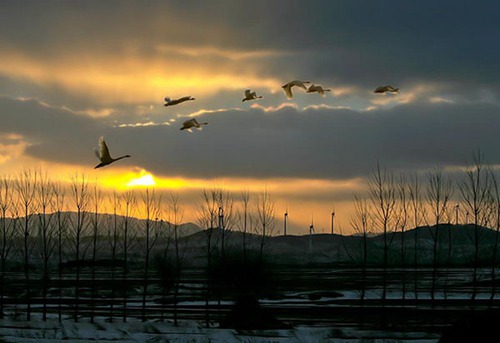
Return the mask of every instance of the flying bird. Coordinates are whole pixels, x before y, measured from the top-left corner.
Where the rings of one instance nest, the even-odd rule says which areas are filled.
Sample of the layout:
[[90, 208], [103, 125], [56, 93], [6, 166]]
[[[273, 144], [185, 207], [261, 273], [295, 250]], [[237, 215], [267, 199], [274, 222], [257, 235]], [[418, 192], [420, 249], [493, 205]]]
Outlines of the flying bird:
[[258, 96], [257, 97], [256, 92], [252, 92], [250, 91], [252, 90], [248, 89], [246, 90], [245, 91], [245, 97], [242, 101], [242, 102], [256, 99], [260, 98], [264, 98], [262, 96]]
[[164, 97], [165, 103], [163, 106], [171, 106], [179, 104], [183, 102], [191, 100], [195, 100], [196, 99], [190, 96], [186, 96], [178, 99], [172, 99], [168, 97]]
[[181, 130], [190, 129], [194, 127], [197, 128], [201, 129], [201, 125], [208, 125], [208, 122], [199, 123], [196, 118], [192, 118], [192, 119], [187, 120], [182, 124], [183, 126], [179, 129]]
[[282, 86], [283, 89], [288, 99], [292, 99], [293, 98], [292, 87], [297, 86], [304, 89], [305, 90], [307, 90], [307, 88], [304, 84], [311, 83], [310, 81], [306, 81], [294, 80]]
[[323, 92], [328, 91], [332, 91], [329, 89], [325, 89], [321, 86], [320, 85], [316, 85], [312, 84], [307, 90], [306, 93], [312, 93], [316, 92], [321, 95], [324, 96], [325, 93]]
[[399, 88], [394, 88], [393, 86], [389, 85], [384, 85], [386, 86], [381, 86], [377, 87], [374, 91], [374, 93], [384, 93], [388, 92], [393, 93], [399, 93]]
[[94, 150], [95, 153], [100, 162], [98, 165], [96, 165], [94, 169], [100, 168], [110, 164], [121, 159], [131, 157], [130, 155], [126, 155], [116, 158], [112, 158], [110, 155], [109, 150], [106, 144], [103, 136], [101, 136], [99, 140], [99, 147], [95, 147]]

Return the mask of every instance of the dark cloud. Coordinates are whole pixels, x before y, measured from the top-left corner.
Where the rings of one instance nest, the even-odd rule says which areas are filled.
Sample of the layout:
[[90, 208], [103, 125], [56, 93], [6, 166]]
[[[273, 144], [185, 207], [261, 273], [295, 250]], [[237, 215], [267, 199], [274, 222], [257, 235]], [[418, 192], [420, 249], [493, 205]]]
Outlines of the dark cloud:
[[[387, 167], [405, 169], [423, 169], [438, 165], [461, 165], [480, 147], [492, 162], [499, 163], [495, 147], [500, 144], [497, 132], [500, 99], [499, 27], [497, 16], [500, 4], [489, 1], [334, 1], [256, 0], [251, 3], [231, 1], [190, 2], [180, 1], [71, 1], [8, 1], [0, 3], [0, 42], [3, 52], [13, 52], [44, 64], [68, 61], [65, 70], [86, 70], [103, 61], [117, 61], [117, 66], [110, 64], [109, 75], [127, 75], [126, 65], [118, 63], [132, 56], [147, 64], [153, 60], [171, 58], [196, 67], [213, 65], [213, 75], [250, 70], [259, 77], [282, 80], [309, 79], [328, 87], [353, 86], [357, 94], [325, 98], [297, 96], [294, 100], [302, 109], [306, 104], [345, 105], [357, 110], [369, 106], [368, 92], [380, 84], [391, 83], [402, 89], [402, 94], [421, 85], [440, 84], [435, 95], [455, 103], [431, 103], [422, 96], [410, 103], [363, 112], [354, 110], [310, 109], [303, 111], [288, 107], [272, 113], [241, 104], [242, 91], [223, 86], [212, 98], [199, 97], [191, 104], [173, 109], [161, 108], [162, 98], [154, 103], [112, 100], [104, 105], [93, 97], [51, 80], [37, 80], [0, 74], [0, 99], [1, 133], [21, 133], [31, 144], [26, 153], [42, 159], [75, 164], [95, 164], [92, 148], [100, 135], [105, 135], [113, 154], [130, 153], [134, 158], [122, 163], [143, 167], [155, 173], [209, 178], [222, 176], [348, 178], [368, 175], [378, 160]], [[227, 111], [201, 115], [211, 123], [202, 131], [190, 134], [178, 130], [181, 117], [172, 126], [116, 127], [120, 124], [161, 122], [194, 112], [200, 109]], [[255, 52], [272, 51], [276, 54], [250, 56], [237, 60], [214, 53], [190, 55], [177, 47], [197, 49], [209, 47], [236, 52]], [[269, 94], [264, 87], [262, 106], [277, 106], [284, 100], [283, 93]], [[109, 106], [111, 114], [103, 119], [80, 114], [89, 109], [98, 111]], [[43, 106], [37, 100], [19, 101], [12, 97], [34, 97], [53, 106]]]
[[131, 53], [146, 56], [157, 54], [156, 47], [163, 45], [194, 47], [213, 46], [218, 48], [249, 51], [276, 50], [290, 53], [287, 58], [271, 58], [264, 68], [271, 74], [308, 75], [315, 78], [334, 79], [346, 83], [363, 83], [368, 85], [379, 80], [406, 83], [430, 78], [450, 82], [497, 83], [495, 75], [500, 74], [498, 59], [500, 48], [496, 42], [500, 32], [497, 15], [500, 9], [500, 4], [489, 1], [423, 1], [415, 2], [389, 1], [379, 2], [355, 0], [351, 1], [272, 1], [256, 0], [252, 4], [230, 1], [213, 1], [204, 3], [179, 1], [150, 1], [146, 3], [131, 1], [96, 1], [48, 2], [30, 1], [1, 3], [0, 40], [5, 47], [14, 47], [25, 53], [43, 58], [57, 58], [70, 53], [80, 55], [82, 65], [92, 63], [92, 56], [109, 55], [122, 56]]
[[210, 123], [201, 131], [187, 132], [179, 130], [178, 125], [116, 128], [99, 119], [77, 116], [64, 110], [43, 106], [35, 101], [21, 101], [0, 97], [2, 133], [14, 133], [22, 135], [33, 145], [28, 148], [27, 153], [41, 159], [68, 163], [93, 165], [96, 161], [92, 151], [100, 135], [105, 135], [113, 155], [129, 153], [134, 157], [125, 163], [145, 168], [157, 175], [176, 175], [209, 179], [220, 177], [254, 177], [258, 178], [285, 177], [337, 179], [369, 176], [378, 161], [389, 169], [420, 170], [437, 166], [464, 165], [478, 148], [482, 150], [491, 163], [500, 163], [500, 157], [497, 152], [500, 140], [496, 129], [500, 107], [491, 104], [467, 105], [419, 103], [397, 106], [390, 109], [362, 112], [347, 110], [312, 109], [301, 111], [289, 107], [275, 112], [265, 112], [259, 109], [220, 112], [202, 116]]

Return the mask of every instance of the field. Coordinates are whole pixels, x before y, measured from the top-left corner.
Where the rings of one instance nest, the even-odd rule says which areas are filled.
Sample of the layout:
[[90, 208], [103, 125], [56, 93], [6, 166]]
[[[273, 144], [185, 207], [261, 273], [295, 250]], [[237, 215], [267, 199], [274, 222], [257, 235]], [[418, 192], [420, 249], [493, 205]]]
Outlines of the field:
[[[379, 268], [336, 267], [326, 265], [265, 267], [260, 280], [266, 289], [249, 292], [237, 292], [234, 286], [222, 281], [217, 284], [209, 282], [203, 269], [186, 269], [178, 281], [178, 292], [162, 288], [162, 279], [153, 274], [149, 278], [146, 299], [142, 288], [144, 281], [136, 270], [123, 281], [115, 267], [111, 273], [101, 269], [92, 281], [90, 268], [83, 269], [80, 281], [79, 298], [75, 300], [75, 282], [72, 273], [64, 274], [62, 279], [50, 279], [46, 298], [39, 296], [42, 288], [33, 284], [30, 304], [31, 320], [26, 322], [27, 303], [21, 291], [25, 286], [22, 273], [12, 273], [6, 276], [5, 284], [11, 292], [3, 298], [5, 318], [0, 321], [0, 338], [10, 342], [49, 341], [56, 339], [73, 340], [177, 342], [239, 341], [250, 342], [311, 342], [318, 341], [329, 342], [400, 341], [437, 342], [445, 331], [461, 320], [479, 317], [489, 319], [481, 323], [485, 325], [500, 315], [500, 298], [495, 293], [494, 283], [487, 282], [491, 269], [479, 269], [480, 284], [473, 290], [471, 282], [473, 270], [468, 268], [440, 268], [435, 289], [431, 294], [432, 274], [431, 268], [391, 268], [386, 270]], [[384, 278], [386, 283], [385, 300], [383, 296]], [[250, 274], [258, 272], [251, 269]]]

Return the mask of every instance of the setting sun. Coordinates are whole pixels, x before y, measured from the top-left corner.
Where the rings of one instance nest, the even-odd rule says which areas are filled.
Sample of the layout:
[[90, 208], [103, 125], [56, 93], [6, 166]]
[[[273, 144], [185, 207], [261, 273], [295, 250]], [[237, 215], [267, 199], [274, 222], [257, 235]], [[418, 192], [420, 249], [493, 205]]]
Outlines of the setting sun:
[[137, 178], [130, 180], [127, 184], [128, 187], [141, 186], [153, 186], [157, 185], [151, 173], [145, 173], [145, 174]]

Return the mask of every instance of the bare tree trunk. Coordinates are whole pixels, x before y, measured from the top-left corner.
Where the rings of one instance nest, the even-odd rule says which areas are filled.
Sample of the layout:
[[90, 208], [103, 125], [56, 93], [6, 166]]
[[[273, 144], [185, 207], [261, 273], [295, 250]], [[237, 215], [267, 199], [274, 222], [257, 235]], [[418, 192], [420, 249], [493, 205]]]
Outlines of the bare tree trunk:
[[383, 279], [382, 300], [385, 301], [387, 293], [387, 273], [390, 241], [388, 235], [394, 215], [394, 209], [396, 200], [394, 180], [393, 175], [381, 170], [378, 162], [377, 164], [377, 170], [372, 175], [369, 186], [374, 213], [373, 216], [376, 224], [383, 233], [384, 240], [383, 259]]
[[90, 322], [94, 323], [95, 310], [96, 304], [97, 291], [96, 286], [96, 270], [97, 252], [97, 248], [99, 233], [100, 222], [99, 215], [99, 210], [102, 204], [102, 196], [101, 192], [98, 187], [97, 180], [95, 180], [92, 191], [92, 200], [94, 208], [92, 222], [92, 256], [91, 279], [91, 285], [90, 318]]
[[62, 291], [63, 287], [62, 276], [63, 246], [63, 233], [65, 229], [67, 222], [67, 216], [63, 216], [62, 212], [64, 211], [65, 205], [65, 189], [60, 182], [53, 185], [54, 201], [56, 213], [57, 238], [58, 254], [58, 296], [59, 300], [58, 307], [58, 321], [62, 323]]
[[157, 199], [154, 190], [150, 193], [148, 188], [142, 196], [142, 200], [146, 216], [144, 227], [146, 236], [144, 269], [142, 304], [142, 322], [146, 321], [146, 301], [149, 282], [149, 273], [151, 252], [156, 244], [158, 237], [158, 221], [161, 209], [160, 210], [161, 198]]
[[206, 245], [207, 253], [206, 280], [205, 305], [205, 325], [208, 329], [210, 320], [209, 304], [212, 294], [211, 280], [212, 266], [212, 241], [213, 233], [217, 225], [217, 220], [219, 199], [218, 190], [213, 188], [211, 191], [204, 189], [202, 193], [202, 200], [199, 207], [199, 211], [197, 215], [197, 222], [202, 228], [206, 228], [205, 232], [207, 241]]
[[48, 211], [53, 204], [54, 193], [52, 185], [46, 173], [44, 174], [40, 173], [40, 178], [36, 193], [38, 202], [40, 208], [39, 219], [40, 217], [39, 236], [42, 241], [40, 250], [43, 263], [42, 288], [43, 308], [43, 321], [46, 321], [47, 317], [47, 292], [50, 275], [49, 274], [49, 264], [53, 254], [55, 247], [53, 236], [52, 216], [48, 216]]
[[360, 295], [362, 309], [363, 307], [366, 294], [367, 277], [368, 255], [368, 245], [367, 238], [369, 231], [369, 226], [371, 225], [371, 221], [370, 210], [367, 203], [365, 199], [362, 199], [356, 195], [354, 197], [355, 213], [355, 217], [351, 220], [351, 224], [353, 228], [356, 233], [362, 235], [362, 255], [361, 264], [362, 268], [361, 283], [361, 297]]
[[11, 180], [6, 178], [0, 179], [0, 215], [1, 213], [0, 221], [1, 225], [0, 258], [0, 301], [0, 319], [4, 319], [4, 300], [5, 284], [6, 264], [11, 251], [15, 232], [12, 221], [7, 222], [7, 213], [10, 211], [16, 211], [16, 209], [12, 208], [14, 206], [12, 197]]
[[399, 225], [401, 229], [401, 261], [402, 275], [401, 273], [402, 281], [401, 279], [402, 287], [402, 300], [405, 301], [406, 297], [406, 285], [405, 274], [406, 272], [405, 267], [406, 267], [405, 260], [405, 243], [406, 229], [408, 221], [408, 193], [407, 188], [406, 181], [403, 175], [400, 175], [399, 179], [398, 196], [399, 204], [398, 215], [398, 219]]
[[88, 205], [88, 184], [84, 175], [79, 176], [77, 175], [72, 178], [71, 193], [73, 204], [76, 208], [76, 220], [73, 224], [75, 232], [75, 261], [76, 265], [75, 288], [75, 305], [73, 317], [75, 322], [78, 322], [80, 294], [80, 274], [81, 270], [80, 263], [81, 253], [80, 255], [81, 239], [85, 231], [85, 211]]
[[130, 192], [124, 193], [123, 200], [125, 204], [125, 211], [123, 227], [123, 250], [124, 262], [122, 278], [124, 287], [123, 288], [123, 312], [122, 314], [123, 322], [127, 322], [127, 291], [126, 284], [127, 286], [128, 263], [128, 251], [136, 236], [133, 232], [131, 237], [129, 224], [130, 226], [129, 220], [132, 212], [136, 205], [137, 205], [136, 200], [134, 193]]
[[497, 258], [499, 241], [500, 235], [499, 236], [500, 230], [500, 188], [497, 181], [496, 175], [490, 171], [493, 189], [493, 204], [495, 220], [495, 238], [493, 248], [492, 258], [491, 277], [491, 293], [490, 300], [494, 300], [496, 292], [496, 274]]
[[241, 192], [241, 198], [243, 205], [243, 232], [242, 243], [243, 263], [247, 262], [246, 261], [246, 245], [248, 222], [248, 208], [250, 200], [250, 194], [248, 190]]
[[418, 230], [423, 220], [425, 223], [425, 216], [426, 216], [424, 208], [422, 205], [422, 194], [421, 185], [417, 174], [415, 173], [412, 177], [409, 190], [410, 203], [413, 214], [414, 236], [414, 285], [415, 299], [418, 299], [418, 285], [419, 279], [418, 275], [419, 267], [419, 245]]
[[113, 208], [113, 223], [111, 224], [108, 223], [108, 240], [110, 245], [111, 253], [111, 286], [109, 322], [113, 322], [114, 316], [115, 289], [115, 268], [117, 251], [118, 249], [120, 226], [118, 222], [118, 216], [117, 211], [119, 207], [119, 200], [116, 192], [113, 192], [113, 196], [111, 201]]
[[174, 286], [174, 325], [177, 326], [178, 324], [178, 313], [177, 308], [179, 289], [179, 281], [181, 273], [181, 268], [182, 260], [179, 243], [179, 235], [178, 231], [182, 223], [183, 216], [183, 212], [179, 202], [178, 196], [172, 194], [169, 200], [169, 218], [168, 223], [172, 226], [174, 234], [174, 238], [175, 256], [176, 261], [175, 265]]
[[24, 270], [26, 285], [26, 301], [27, 307], [26, 318], [29, 322], [31, 318], [31, 292], [30, 267], [30, 259], [33, 246], [32, 241], [30, 238], [31, 231], [30, 224], [30, 219], [35, 210], [33, 205], [36, 190], [38, 173], [28, 170], [24, 170], [19, 176], [17, 184], [17, 192], [24, 210], [23, 244], [24, 264]]
[[256, 212], [259, 228], [260, 226], [260, 234], [261, 238], [259, 258], [262, 263], [263, 257], [264, 247], [266, 242], [268, 238], [274, 234], [275, 212], [275, 205], [271, 198], [266, 188], [265, 190], [258, 195], [256, 203]]
[[439, 250], [440, 227], [443, 219], [447, 213], [449, 205], [449, 202], [453, 192], [451, 181], [444, 177], [441, 169], [435, 169], [434, 172], [428, 174], [427, 200], [432, 211], [433, 217], [435, 224], [435, 228], [434, 233], [431, 227], [431, 235], [433, 239], [432, 273], [431, 288], [431, 299], [434, 304], [435, 296], [437, 280], [437, 275], [439, 264], [439, 256], [440, 248]]
[[466, 210], [473, 215], [474, 235], [473, 279], [473, 292], [471, 298], [475, 299], [477, 292], [477, 288], [479, 261], [481, 226], [487, 225], [488, 219], [488, 213], [487, 208], [491, 198], [490, 190], [491, 192], [492, 183], [491, 174], [484, 171], [485, 157], [479, 150], [473, 157], [474, 162], [465, 173], [465, 180], [459, 184], [459, 187]]

